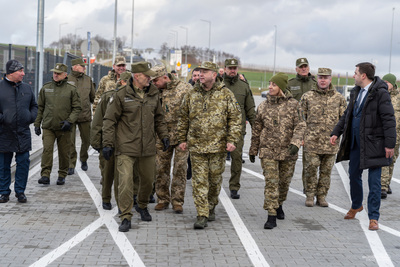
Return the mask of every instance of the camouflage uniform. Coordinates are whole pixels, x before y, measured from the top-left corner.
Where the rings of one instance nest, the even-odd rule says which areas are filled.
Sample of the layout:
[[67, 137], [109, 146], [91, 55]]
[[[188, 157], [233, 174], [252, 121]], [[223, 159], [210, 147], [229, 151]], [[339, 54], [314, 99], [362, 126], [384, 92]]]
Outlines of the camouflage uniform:
[[231, 77], [225, 74], [224, 77], [224, 82], [229, 89], [234, 93], [235, 97], [239, 104], [241, 109], [242, 117], [242, 132], [240, 140], [237, 147], [231, 154], [232, 159], [231, 166], [231, 177], [229, 181], [229, 190], [240, 190], [240, 179], [242, 168], [242, 154], [244, 141], [244, 137], [246, 133], [246, 120], [248, 120], [252, 126], [255, 118], [255, 106], [254, 99], [252, 93], [248, 84], [240, 79], [238, 75]]
[[258, 106], [255, 122], [252, 131], [251, 145], [249, 155], [259, 155], [265, 179], [265, 186], [264, 193], [265, 197], [264, 204], [264, 209], [268, 211], [268, 216], [277, 216], [276, 209], [283, 203], [286, 198], [290, 183], [293, 176], [297, 155], [290, 155], [288, 147], [292, 144], [300, 148], [302, 141], [305, 128], [305, 123], [301, 115], [301, 110], [299, 102], [293, 98], [290, 92], [286, 92], [285, 96], [275, 96], [267, 95], [267, 99]]
[[396, 121], [396, 131], [397, 135], [396, 140], [396, 144], [394, 150], [394, 155], [392, 158], [392, 163], [388, 166], [386, 166], [382, 167], [381, 176], [381, 190], [389, 191], [388, 190], [388, 188], [390, 184], [393, 174], [394, 165], [399, 155], [400, 139], [400, 95], [396, 85], [396, 87], [391, 92], [390, 90], [391, 101], [394, 109]]
[[[186, 182], [186, 179], [188, 151], [182, 151], [178, 146], [178, 141], [176, 137], [177, 126], [180, 112], [180, 107], [184, 95], [193, 87], [189, 84], [181, 81], [171, 74], [168, 74], [169, 78], [171, 81], [167, 83], [167, 88], [162, 90], [160, 94], [162, 104], [162, 108], [164, 112], [164, 118], [167, 125], [170, 141], [170, 146], [167, 151], [163, 151], [163, 145], [160, 139], [157, 140], [157, 149], [156, 160], [157, 172], [155, 186], [158, 199], [158, 203], [172, 203], [172, 205], [183, 205], [184, 201]], [[170, 192], [170, 185], [171, 181], [170, 177], [171, 167], [171, 160], [174, 155], [174, 163], [172, 183]]]
[[108, 92], [107, 91], [116, 89], [117, 85], [117, 75], [115, 72], [115, 70], [111, 70], [109, 73], [100, 80], [98, 88], [96, 92], [95, 97], [93, 104], [93, 113], [95, 113], [96, 108], [101, 97], [104, 92]]
[[81, 162], [86, 162], [88, 158], [88, 151], [90, 144], [90, 126], [92, 118], [91, 103], [93, 103], [95, 96], [95, 86], [90, 77], [82, 73], [76, 71], [72, 71], [68, 76], [68, 82], [76, 86], [80, 97], [82, 110], [78, 117], [77, 121], [72, 125], [71, 130], [71, 138], [70, 157], [69, 168], [75, 168], [77, 159], [76, 144], [76, 125], [78, 125], [82, 142], [80, 151], [79, 158]]
[[177, 138], [180, 144], [186, 142], [190, 153], [193, 174], [192, 181], [194, 202], [196, 207], [198, 216], [209, 217], [209, 211], [214, 209], [217, 204], [222, 181], [222, 173], [225, 168], [226, 146], [228, 142], [236, 146], [241, 134], [241, 123], [242, 119], [239, 105], [238, 105], [233, 93], [219, 80], [213, 84], [212, 90], [206, 91], [201, 83], [196, 83], [193, 90], [189, 91], [184, 98], [181, 107], [181, 117], [178, 124]]
[[[306, 181], [306, 194], [308, 197], [321, 196], [325, 197], [330, 187], [330, 181], [331, 171], [335, 161], [335, 156], [339, 147], [338, 142], [334, 147], [330, 143], [330, 134], [343, 114], [346, 109], [346, 102], [344, 96], [337, 92], [330, 83], [328, 90], [322, 90], [317, 85], [303, 95], [300, 101], [306, 123], [306, 128], [304, 137], [303, 156], [303, 181]], [[319, 180], [317, 173], [319, 167]]]

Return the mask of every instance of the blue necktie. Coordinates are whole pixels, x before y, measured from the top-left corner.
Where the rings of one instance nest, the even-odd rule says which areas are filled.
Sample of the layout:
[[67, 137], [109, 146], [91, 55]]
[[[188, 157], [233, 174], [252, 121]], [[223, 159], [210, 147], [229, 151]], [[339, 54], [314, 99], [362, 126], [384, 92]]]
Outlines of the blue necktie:
[[361, 88], [358, 98], [356, 107], [356, 111], [358, 111], [361, 105], [363, 99], [362, 96], [365, 90], [364, 88]]

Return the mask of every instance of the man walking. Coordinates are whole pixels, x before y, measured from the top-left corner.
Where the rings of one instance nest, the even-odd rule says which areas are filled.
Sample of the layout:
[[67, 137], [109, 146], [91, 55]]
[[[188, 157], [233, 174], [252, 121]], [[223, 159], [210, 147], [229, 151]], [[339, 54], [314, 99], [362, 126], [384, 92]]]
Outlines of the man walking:
[[79, 158], [81, 162], [81, 169], [87, 172], [88, 168], [87, 162], [88, 156], [88, 151], [90, 144], [90, 131], [92, 118], [91, 105], [93, 103], [95, 96], [95, 86], [90, 77], [85, 74], [86, 64], [81, 58], [71, 60], [72, 68], [71, 66], [72, 71], [68, 76], [68, 82], [71, 84], [76, 86], [80, 97], [82, 110], [78, 117], [77, 121], [71, 126], [71, 142], [68, 175], [74, 174], [77, 159], [76, 144], [76, 127], [78, 124], [81, 140], [82, 140]]
[[67, 65], [58, 62], [52, 70], [53, 74], [53, 78], [51, 82], [44, 84], [39, 93], [38, 102], [38, 114], [34, 124], [35, 128], [35, 132], [38, 137], [41, 133], [41, 125], [43, 130], [43, 150], [41, 164], [41, 177], [37, 183], [46, 185], [50, 183], [50, 177], [53, 161], [54, 142], [57, 140], [59, 162], [59, 167], [57, 185], [64, 185], [68, 170], [71, 138], [71, 126], [76, 121], [81, 110], [81, 104], [79, 96], [75, 86], [68, 83], [67, 74]]
[[378, 230], [379, 211], [381, 199], [381, 167], [389, 165], [394, 154], [394, 149], [396, 141], [396, 124], [394, 113], [386, 83], [382, 81], [379, 77], [374, 77], [375, 71], [375, 66], [367, 62], [357, 64], [353, 77], [355, 80], [355, 86], [351, 93], [348, 107], [331, 134], [330, 144], [335, 145], [339, 136], [343, 134], [337, 158], [337, 162], [344, 160], [350, 160], [349, 167], [350, 190], [352, 205], [344, 219], [354, 219], [357, 212], [363, 211], [363, 197], [362, 174], [364, 169], [368, 169], [368, 183], [369, 187], [368, 204], [369, 230]]
[[120, 211], [121, 224], [118, 231], [127, 232], [131, 227], [131, 222], [133, 202], [133, 181], [134, 164], [137, 162], [139, 173], [139, 184], [138, 205], [137, 209], [141, 216], [142, 221], [151, 221], [152, 218], [147, 209], [149, 198], [153, 188], [156, 150], [156, 141], [155, 134], [157, 133], [163, 144], [164, 152], [169, 148], [168, 130], [165, 123], [158, 90], [154, 85], [150, 85], [150, 76], [154, 76], [157, 74], [149, 68], [151, 68], [150, 63], [146, 62], [139, 62], [132, 65], [131, 69], [133, 78], [128, 81], [127, 85], [122, 87], [111, 97], [104, 117], [103, 126], [103, 156], [108, 161], [115, 150], [118, 175], [119, 180], [118, 195], [118, 204]]
[[194, 89], [189, 91], [184, 98], [181, 107], [181, 117], [178, 124], [178, 140], [180, 149], [184, 151], [189, 150], [192, 164], [192, 170], [193, 174], [192, 181], [194, 202], [197, 210], [197, 220], [194, 225], [194, 229], [204, 229], [207, 225], [207, 221], [215, 221], [215, 208], [218, 203], [218, 196], [221, 190], [222, 178], [222, 174], [225, 169], [225, 163], [226, 151], [231, 152], [235, 150], [240, 138], [242, 128], [242, 117], [239, 106], [232, 92], [220, 80], [216, 80], [217, 77], [218, 67], [215, 63], [209, 62], [203, 62], [200, 67], [200, 82], [195, 84]]
[[26, 203], [27, 199], [25, 195], [25, 191], [28, 178], [30, 160], [28, 155], [31, 148], [31, 134], [29, 126], [36, 119], [38, 107], [34, 95], [30, 86], [22, 81], [25, 74], [23, 65], [18, 60], [11, 60], [6, 63], [6, 73], [3, 80], [0, 81], [0, 152], [0, 203], [5, 203], [9, 201], [11, 178], [11, 164], [14, 153], [16, 162], [15, 183], [14, 188], [16, 197], [20, 203]]
[[240, 195], [238, 192], [240, 188], [240, 179], [242, 168], [242, 156], [244, 141], [244, 137], [246, 134], [246, 121], [249, 120], [251, 127], [254, 122], [256, 114], [255, 109], [255, 104], [253, 96], [249, 86], [246, 82], [240, 79], [238, 73], [238, 66], [239, 64], [237, 59], [225, 59], [225, 73], [223, 77], [223, 81], [228, 88], [233, 92], [237, 101], [240, 106], [242, 117], [241, 126], [242, 124], [242, 130], [240, 138], [235, 149], [231, 154], [232, 161], [231, 162], [231, 177], [229, 181], [229, 187], [232, 199], [239, 199]]
[[[190, 84], [181, 81], [171, 74], [167, 74], [165, 66], [160, 65], [151, 68], [156, 74], [152, 79], [153, 84], [160, 90], [160, 97], [164, 114], [165, 121], [167, 125], [170, 142], [170, 147], [164, 152], [161, 140], [157, 139], [157, 145], [156, 164], [157, 170], [155, 186], [157, 197], [157, 204], [154, 209], [159, 211], [168, 208], [171, 202], [173, 210], [177, 213], [182, 213], [186, 186], [187, 164], [188, 152], [181, 150], [178, 146], [178, 141], [176, 135], [177, 127], [182, 99], [192, 88]], [[170, 177], [171, 169], [171, 161], [173, 157], [173, 172], [172, 182]]]
[[300, 101], [306, 123], [306, 129], [304, 134], [303, 157], [304, 180], [306, 181], [306, 194], [307, 198], [305, 204], [308, 208], [314, 206], [314, 197], [317, 197], [317, 205], [324, 207], [328, 207], [328, 203], [325, 199], [328, 193], [330, 187], [331, 175], [331, 171], [335, 162], [335, 156], [338, 150], [338, 145], [331, 146], [329, 142], [330, 138], [330, 134], [344, 112], [346, 108], [346, 102], [344, 96], [337, 92], [331, 83], [332, 79], [332, 71], [328, 68], [319, 68], [317, 76], [317, 85], [303, 95]]

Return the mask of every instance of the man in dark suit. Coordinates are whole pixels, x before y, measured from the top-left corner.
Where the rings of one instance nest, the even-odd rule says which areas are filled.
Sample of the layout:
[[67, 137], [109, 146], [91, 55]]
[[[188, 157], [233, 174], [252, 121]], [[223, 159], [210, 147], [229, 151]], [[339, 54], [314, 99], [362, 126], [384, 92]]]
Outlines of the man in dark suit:
[[357, 64], [354, 76], [355, 82], [355, 86], [351, 93], [348, 107], [331, 134], [330, 141], [332, 145], [336, 144], [337, 139], [342, 133], [343, 136], [337, 158], [337, 162], [344, 160], [350, 160], [349, 166], [350, 186], [350, 190], [352, 206], [344, 218], [347, 219], [354, 219], [356, 214], [364, 209], [362, 203], [363, 199], [362, 174], [364, 169], [368, 169], [368, 183], [369, 187], [368, 204], [369, 230], [379, 230], [378, 224], [380, 203], [381, 185], [381, 167], [389, 165], [394, 153], [394, 149], [396, 141], [396, 125], [394, 113], [386, 83], [382, 81], [379, 77], [374, 77], [375, 73], [375, 66], [370, 63], [366, 62]]

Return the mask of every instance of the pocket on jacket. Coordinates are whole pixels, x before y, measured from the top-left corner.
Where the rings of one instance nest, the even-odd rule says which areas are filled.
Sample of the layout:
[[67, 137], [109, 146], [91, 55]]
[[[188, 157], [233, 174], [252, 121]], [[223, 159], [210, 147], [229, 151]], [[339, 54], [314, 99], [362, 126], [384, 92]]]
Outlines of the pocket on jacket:
[[381, 136], [367, 135], [366, 149], [366, 153], [367, 157], [371, 158], [384, 157], [385, 157], [384, 138], [385, 137]]

